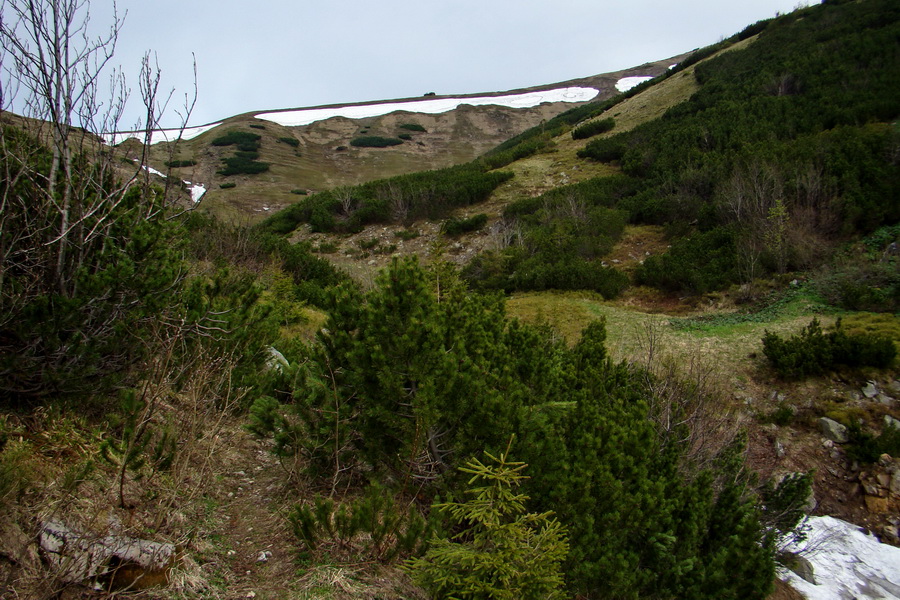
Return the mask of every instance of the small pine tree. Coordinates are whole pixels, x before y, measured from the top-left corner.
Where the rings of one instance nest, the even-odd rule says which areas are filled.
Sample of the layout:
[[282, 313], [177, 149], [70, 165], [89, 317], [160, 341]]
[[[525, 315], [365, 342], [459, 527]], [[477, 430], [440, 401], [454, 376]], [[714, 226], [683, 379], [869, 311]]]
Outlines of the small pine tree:
[[105, 461], [117, 468], [119, 506], [126, 508], [124, 488], [128, 472], [131, 472], [136, 480], [142, 479], [145, 474], [145, 467], [150, 466], [150, 478], [158, 471], [169, 469], [174, 461], [176, 450], [176, 438], [168, 427], [157, 431], [152, 421], [157, 403], [152, 400], [148, 403], [143, 394], [139, 397], [135, 390], [124, 390], [121, 399], [121, 431], [118, 439], [109, 436], [100, 445], [100, 455]]
[[407, 567], [415, 581], [439, 598], [517, 600], [540, 600], [558, 597], [562, 581], [561, 565], [568, 551], [568, 544], [563, 526], [548, 513], [526, 513], [525, 502], [529, 498], [515, 490], [526, 477], [521, 474], [526, 463], [509, 461], [509, 447], [497, 457], [485, 454], [495, 465], [486, 465], [477, 459], [470, 460], [459, 471], [472, 474], [469, 485], [482, 480], [485, 484], [465, 491], [473, 497], [465, 502], [449, 502], [434, 506], [448, 515], [453, 524], [466, 528], [451, 538], [435, 541], [425, 556], [408, 561]]

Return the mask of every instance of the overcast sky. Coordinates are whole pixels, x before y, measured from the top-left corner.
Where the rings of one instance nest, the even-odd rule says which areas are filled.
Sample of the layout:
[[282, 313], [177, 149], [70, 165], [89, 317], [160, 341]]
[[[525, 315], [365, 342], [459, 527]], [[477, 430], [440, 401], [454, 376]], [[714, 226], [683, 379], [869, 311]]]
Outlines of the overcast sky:
[[[421, 96], [425, 93], [458, 94], [508, 90], [556, 82], [628, 68], [711, 44], [754, 22], [793, 10], [799, 0], [446, 0], [258, 0], [254, 2], [225, 0], [118, 0], [119, 13], [127, 12], [116, 55], [135, 89], [141, 54], [150, 49], [157, 53], [165, 87], [182, 95], [192, 89], [192, 52], [197, 60], [199, 97], [190, 125], [201, 125], [243, 112]], [[92, 0], [93, 25], [105, 24], [111, 0]], [[162, 125], [173, 125], [175, 115], [171, 113]]]

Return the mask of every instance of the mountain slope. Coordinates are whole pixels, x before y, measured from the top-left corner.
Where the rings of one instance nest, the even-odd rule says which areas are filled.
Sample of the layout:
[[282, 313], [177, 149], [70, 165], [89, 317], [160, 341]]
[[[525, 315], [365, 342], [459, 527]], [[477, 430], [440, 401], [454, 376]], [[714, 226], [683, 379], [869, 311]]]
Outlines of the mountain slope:
[[[173, 170], [173, 174], [182, 179], [202, 183], [209, 190], [204, 200], [204, 209], [240, 222], [252, 222], [297, 200], [297, 193], [313, 192], [398, 175], [466, 163], [512, 137], [571, 108], [574, 103], [557, 101], [522, 107], [465, 104], [437, 115], [409, 110], [356, 119], [337, 116], [298, 126], [281, 125], [265, 118], [276, 113], [253, 112], [228, 118], [212, 127], [202, 127], [203, 133], [175, 144], [160, 143], [150, 146], [150, 166], [165, 172], [167, 162], [177, 160], [197, 163]], [[680, 55], [625, 70], [553, 84], [508, 92], [458, 96], [463, 101], [577, 87], [598, 90], [594, 103], [616, 95], [615, 85], [624, 77], [659, 75], [685, 55]], [[232, 155], [233, 148], [212, 146], [213, 140], [232, 129], [261, 135], [258, 161], [269, 163], [269, 171], [256, 175], [221, 176], [222, 159]], [[400, 134], [409, 139], [393, 147], [378, 148], [354, 147], [350, 141], [361, 136], [377, 136], [399, 139]], [[413, 107], [417, 101], [440, 101], [449, 95], [390, 101], [408, 103]], [[138, 156], [139, 146], [133, 141], [126, 142], [134, 156]], [[346, 107], [358, 109], [385, 103], [374, 102]], [[226, 189], [219, 188], [222, 183], [235, 185]]]

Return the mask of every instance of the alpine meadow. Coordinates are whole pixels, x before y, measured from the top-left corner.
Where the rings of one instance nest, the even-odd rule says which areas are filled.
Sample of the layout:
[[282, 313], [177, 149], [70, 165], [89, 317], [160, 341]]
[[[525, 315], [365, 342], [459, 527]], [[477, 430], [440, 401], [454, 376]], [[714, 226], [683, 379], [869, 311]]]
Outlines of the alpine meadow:
[[[305, 120], [288, 111], [245, 113], [202, 127], [187, 127], [201, 95], [165, 93], [155, 55], [147, 54], [135, 85], [113, 66], [126, 15], [114, 13], [99, 37], [87, 0], [1, 0], [0, 30], [0, 598], [610, 600], [900, 598], [900, 526], [900, 4], [892, 0], [829, 0], [755, 23], [713, 45], [621, 71], [511, 92], [350, 104]], [[126, 123], [126, 106], [143, 105], [141, 124]], [[160, 130], [165, 114], [176, 114], [182, 127]]]

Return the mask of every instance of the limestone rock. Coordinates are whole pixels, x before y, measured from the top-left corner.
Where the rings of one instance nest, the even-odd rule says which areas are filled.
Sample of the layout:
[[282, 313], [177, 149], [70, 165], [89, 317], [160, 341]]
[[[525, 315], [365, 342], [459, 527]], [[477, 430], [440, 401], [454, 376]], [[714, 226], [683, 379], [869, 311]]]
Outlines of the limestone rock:
[[819, 427], [821, 431], [826, 438], [838, 443], [846, 443], [848, 440], [848, 431], [845, 426], [833, 420], [826, 417], [821, 417], [818, 421]]
[[875, 398], [877, 396], [878, 392], [874, 381], [868, 381], [866, 385], [861, 390], [864, 396], [869, 399]]
[[266, 365], [269, 370], [273, 370], [278, 372], [282, 372], [290, 366], [289, 362], [280, 351], [279, 351], [270, 345], [267, 349], [269, 356], [266, 361]]
[[804, 580], [816, 586], [814, 572], [814, 568], [812, 564], [809, 560], [797, 553], [787, 552], [780, 556], [780, 560], [785, 566]]
[[80, 532], [59, 521], [51, 520], [42, 524], [39, 536], [39, 545], [45, 559], [63, 582], [80, 583], [90, 580], [103, 581], [105, 587], [112, 589], [141, 589], [167, 583], [170, 570], [176, 559], [176, 550], [174, 546], [120, 535], [99, 535]]

